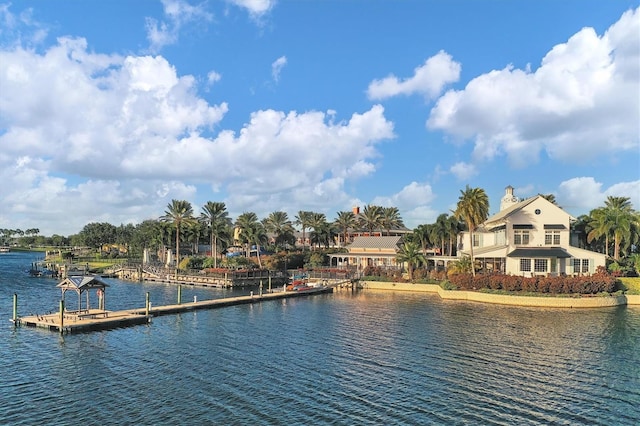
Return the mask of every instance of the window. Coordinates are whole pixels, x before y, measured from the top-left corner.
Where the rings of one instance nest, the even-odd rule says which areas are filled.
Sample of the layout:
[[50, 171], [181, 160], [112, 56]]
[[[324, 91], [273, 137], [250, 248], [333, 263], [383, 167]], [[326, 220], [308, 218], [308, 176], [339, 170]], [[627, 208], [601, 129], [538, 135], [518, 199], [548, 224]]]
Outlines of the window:
[[546, 259], [535, 259], [534, 266], [534, 271], [537, 272], [547, 272], [548, 268], [548, 260]]
[[473, 245], [474, 247], [478, 247], [482, 244], [480, 244], [481, 239], [479, 234], [474, 234], [473, 237]]
[[545, 245], [560, 245], [560, 232], [558, 231], [545, 231]]
[[527, 230], [514, 230], [514, 244], [517, 245], [528, 245], [529, 243], [529, 231]]
[[575, 259], [574, 257], [573, 262], [573, 267], [574, 273], [588, 273], [589, 271], [589, 259]]
[[531, 270], [531, 259], [520, 259], [520, 272], [530, 272]]

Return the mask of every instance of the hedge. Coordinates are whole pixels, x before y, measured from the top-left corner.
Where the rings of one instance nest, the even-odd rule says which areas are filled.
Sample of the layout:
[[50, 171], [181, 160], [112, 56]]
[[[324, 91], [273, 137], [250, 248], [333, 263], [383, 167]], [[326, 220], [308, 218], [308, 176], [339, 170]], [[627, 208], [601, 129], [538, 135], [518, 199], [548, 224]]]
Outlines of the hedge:
[[603, 273], [597, 273], [589, 276], [542, 276], [526, 277], [514, 275], [496, 274], [480, 274], [474, 277], [470, 274], [454, 274], [449, 277], [450, 282], [460, 290], [478, 290], [482, 289], [503, 290], [513, 292], [531, 292], [555, 294], [595, 294], [603, 292], [612, 293], [616, 291], [618, 282], [617, 278]]

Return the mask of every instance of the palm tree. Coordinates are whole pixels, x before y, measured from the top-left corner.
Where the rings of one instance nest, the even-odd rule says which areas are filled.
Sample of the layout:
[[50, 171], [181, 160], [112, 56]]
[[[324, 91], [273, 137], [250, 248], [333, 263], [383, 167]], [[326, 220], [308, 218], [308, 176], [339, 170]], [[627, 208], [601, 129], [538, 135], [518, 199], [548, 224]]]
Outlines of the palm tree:
[[445, 213], [438, 216], [434, 225], [432, 229], [432, 240], [440, 244], [440, 248], [441, 250], [440, 254], [443, 255], [445, 254], [445, 244], [449, 239], [450, 233], [449, 229], [448, 214]]
[[189, 225], [195, 220], [193, 217], [193, 209], [191, 203], [185, 200], [177, 200], [173, 199], [171, 203], [167, 207], [166, 214], [160, 218], [164, 222], [173, 223], [176, 229], [176, 278], [178, 270], [180, 258], [180, 229], [182, 225]]
[[400, 250], [396, 256], [397, 262], [402, 263], [407, 263], [407, 267], [410, 281], [413, 279], [413, 274], [414, 266], [418, 266], [422, 264], [426, 264], [426, 259], [423, 254], [420, 246], [417, 242], [413, 242], [407, 241], [401, 246]]
[[381, 207], [381, 226], [387, 231], [387, 235], [390, 235], [390, 230], [405, 227], [399, 211], [397, 207]]
[[332, 223], [327, 222], [322, 214], [322, 218], [316, 222], [314, 222], [313, 230], [311, 238], [312, 238], [312, 242], [320, 246], [321, 244], [325, 246], [325, 248], [329, 248], [330, 243], [333, 239], [335, 235], [335, 229]]
[[347, 243], [348, 234], [349, 230], [355, 228], [357, 225], [357, 219], [355, 215], [352, 211], [340, 211], [337, 213], [337, 217], [333, 224], [342, 232], [344, 245], [348, 244]]
[[210, 236], [211, 254], [214, 260], [214, 268], [217, 268], [218, 250], [218, 240], [232, 223], [230, 219], [224, 202], [215, 202], [209, 201], [202, 207], [202, 211], [200, 215], [200, 222], [208, 224]]
[[451, 256], [453, 255], [453, 248], [457, 239], [458, 235], [462, 230], [462, 225], [454, 215], [450, 215], [447, 220], [447, 227], [449, 238], [449, 244], [448, 251], [449, 249], [448, 255]]
[[367, 205], [359, 215], [358, 218], [361, 229], [362, 228], [369, 231], [369, 235], [373, 234], [374, 230], [381, 229], [382, 225], [382, 207], [374, 205]]
[[631, 238], [633, 224], [636, 222], [635, 213], [632, 208], [631, 202], [629, 197], [622, 197], [608, 196], [605, 201], [606, 219], [609, 224], [609, 229], [612, 230], [614, 241], [614, 258], [616, 261], [620, 259], [620, 245], [623, 240], [629, 241]]
[[256, 214], [252, 212], [244, 212], [236, 219], [235, 226], [238, 232], [238, 237], [241, 243], [245, 245], [246, 258], [250, 258], [250, 249], [251, 243], [255, 233], [254, 231], [260, 223]]
[[193, 244], [193, 252], [198, 253], [198, 247], [200, 240], [201, 235], [203, 235], [204, 231], [204, 225], [195, 219], [194, 221], [187, 226], [183, 227], [186, 235], [186, 241]]
[[[471, 261], [474, 265], [473, 238], [473, 234], [479, 225], [486, 220], [488, 216], [489, 202], [488, 197], [483, 189], [479, 188], [471, 188], [467, 184], [465, 190], [460, 190], [461, 194], [454, 214], [458, 219], [464, 220], [469, 230], [470, 236], [470, 253]], [[475, 278], [475, 265], [472, 269], [472, 273]]]
[[604, 207], [600, 207], [591, 211], [589, 215], [591, 219], [588, 224], [591, 229], [587, 235], [587, 242], [590, 243], [594, 240], [598, 240], [604, 237], [605, 241], [604, 247], [606, 256], [609, 257], [609, 237], [611, 233], [612, 221], [609, 216], [611, 212]]
[[295, 218], [296, 224], [300, 226], [302, 231], [303, 237], [303, 251], [305, 250], [306, 242], [306, 234], [305, 230], [310, 227], [311, 219], [312, 221], [313, 212], [307, 211], [299, 211], [297, 216]]
[[268, 217], [263, 220], [263, 224], [267, 232], [274, 233], [274, 244], [277, 248], [290, 242], [295, 241], [293, 224], [289, 219], [287, 213], [282, 211], [276, 211], [271, 213]]
[[324, 236], [323, 232], [327, 225], [326, 215], [322, 213], [318, 213], [314, 212], [311, 216], [309, 223], [310, 228], [313, 229], [314, 236], [313, 237], [318, 246], [325, 241], [321, 238]]
[[432, 245], [432, 241], [431, 237], [432, 233], [432, 225], [422, 224], [415, 229], [414, 229], [413, 233], [420, 243], [422, 251], [425, 252]]

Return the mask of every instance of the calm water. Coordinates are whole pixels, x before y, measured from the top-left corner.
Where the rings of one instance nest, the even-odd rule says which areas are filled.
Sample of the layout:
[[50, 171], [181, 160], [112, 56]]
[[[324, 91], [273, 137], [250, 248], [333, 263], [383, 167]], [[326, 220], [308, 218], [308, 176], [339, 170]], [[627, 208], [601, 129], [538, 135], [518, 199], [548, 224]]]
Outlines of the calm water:
[[[545, 310], [443, 301], [432, 295], [377, 292], [346, 292], [155, 318], [150, 325], [81, 334], [63, 335], [33, 328], [12, 328], [12, 293], [18, 293], [21, 315], [57, 309], [56, 281], [25, 276], [34, 255], [12, 253], [0, 255], [0, 423], [10, 425], [112, 425], [131, 424], [156, 425], [206, 424], [239, 425], [354, 425], [503, 424], [640, 425], [640, 309], [627, 307], [598, 310]], [[107, 308], [143, 307], [145, 291], [150, 291], [153, 305], [175, 302], [175, 286], [135, 284], [108, 279]], [[231, 292], [212, 289], [183, 289], [183, 300], [230, 296]]]

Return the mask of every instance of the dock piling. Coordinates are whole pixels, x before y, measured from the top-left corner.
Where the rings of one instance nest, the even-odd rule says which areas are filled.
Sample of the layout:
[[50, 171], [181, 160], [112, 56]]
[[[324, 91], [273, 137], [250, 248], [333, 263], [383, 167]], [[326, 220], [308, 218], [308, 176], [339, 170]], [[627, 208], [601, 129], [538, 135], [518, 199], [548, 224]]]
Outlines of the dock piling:
[[183, 286], [179, 285], [178, 285], [177, 302], [178, 305], [182, 304], [181, 303], [181, 292], [182, 294], [181, 287]]
[[64, 330], [63, 325], [64, 327], [64, 299], [61, 299], [60, 302], [60, 314], [59, 312], [60, 318], [60, 325], [59, 330], [61, 334], [62, 334]]
[[150, 293], [146, 291], [145, 311], [145, 315], [148, 317], [149, 316], [150, 308]]
[[18, 312], [17, 305], [17, 299], [18, 301], [17, 293], [14, 293], [13, 296], [13, 314], [12, 318], [14, 325], [17, 325]]

